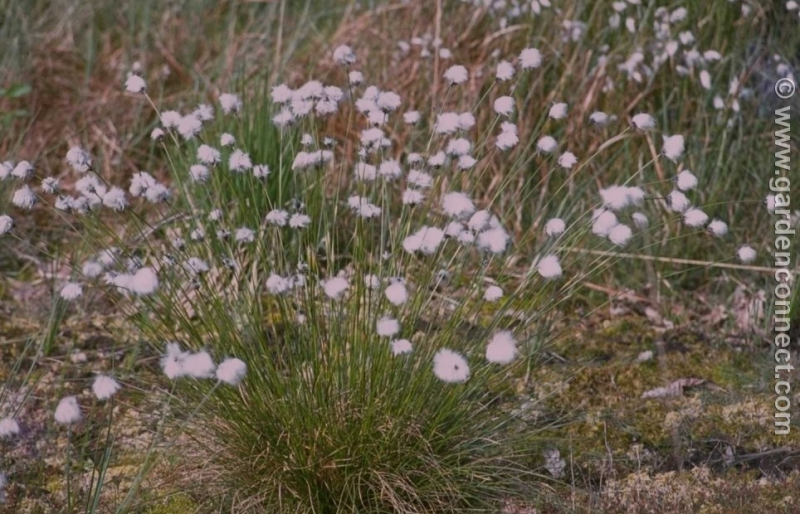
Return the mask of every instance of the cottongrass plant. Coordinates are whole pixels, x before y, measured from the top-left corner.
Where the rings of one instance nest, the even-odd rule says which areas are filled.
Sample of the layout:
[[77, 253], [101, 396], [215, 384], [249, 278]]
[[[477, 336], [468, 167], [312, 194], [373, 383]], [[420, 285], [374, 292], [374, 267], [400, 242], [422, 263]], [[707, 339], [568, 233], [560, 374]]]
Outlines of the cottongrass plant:
[[[458, 89], [471, 79], [469, 70], [457, 63], [443, 70], [444, 97], [434, 111], [404, 104], [403, 95], [364, 84], [353, 49], [340, 46], [332, 55], [342, 68], [336, 86], [312, 80], [294, 88], [284, 84], [272, 88], [262, 109], [231, 93], [219, 95], [219, 106], [201, 105], [187, 113], [160, 108], [149, 98], [145, 78], [132, 73], [124, 84], [134, 101], [149, 102], [160, 120], [151, 134], [170, 164], [168, 177], [139, 171], [125, 184], [114, 184], [95, 173], [89, 153], [73, 147], [66, 156], [78, 179], [68, 187], [22, 163], [8, 163], [15, 211], [0, 220], [3, 237], [25, 238], [14, 228], [14, 218], [42, 203], [74, 227], [90, 256], [73, 264], [73, 276], [59, 287], [60, 300], [72, 303], [101, 290], [142, 332], [162, 356], [159, 364], [178, 414], [170, 413], [191, 438], [180, 452], [200, 461], [198, 480], [224, 506], [236, 512], [445, 512], [494, 511], [504, 500], [527, 495], [535, 483], [533, 429], [510, 412], [507, 392], [517, 380], [525, 381], [541, 347], [560, 335], [551, 329], [559, 308], [588, 277], [612, 263], [614, 251], [638, 243], [646, 246], [649, 232], [663, 224], [691, 229], [689, 236], [725, 238], [729, 231], [724, 219], [710, 219], [693, 194], [701, 180], [680, 164], [689, 142], [680, 135], [663, 133], [652, 115], [595, 112], [584, 122], [619, 129], [597, 151], [587, 156], [546, 132], [572, 115], [563, 101], [542, 110], [541, 119], [521, 119], [519, 84], [547, 59], [534, 47], [503, 59], [479, 103], [458, 106]], [[624, 183], [597, 188], [595, 207], [585, 212], [559, 208], [575, 189], [581, 170], [611, 147], [630, 138], [642, 138], [653, 149]], [[565, 177], [541, 205], [543, 213], [563, 211], [519, 230], [512, 230], [510, 214], [501, 207], [500, 196], [515, 195], [515, 202], [534, 202], [539, 167], [557, 169]], [[55, 409], [55, 420], [69, 430], [83, 418], [76, 397], [66, 396]], [[109, 401], [126, 390], [113, 376], [99, 376], [91, 386], [98, 401]], [[491, 179], [500, 182], [490, 197], [476, 198], [470, 188]], [[756, 257], [753, 248], [731, 244], [730, 257], [749, 263]], [[339, 116], [348, 127], [343, 141], [334, 139], [330, 119]], [[519, 141], [519, 124], [536, 128], [526, 141]], [[588, 248], [600, 252], [587, 263], [576, 251]], [[507, 173], [492, 178], [491, 163], [502, 162]], [[0, 426], [13, 437], [13, 419]], [[515, 192], [520, 179], [530, 184]]]

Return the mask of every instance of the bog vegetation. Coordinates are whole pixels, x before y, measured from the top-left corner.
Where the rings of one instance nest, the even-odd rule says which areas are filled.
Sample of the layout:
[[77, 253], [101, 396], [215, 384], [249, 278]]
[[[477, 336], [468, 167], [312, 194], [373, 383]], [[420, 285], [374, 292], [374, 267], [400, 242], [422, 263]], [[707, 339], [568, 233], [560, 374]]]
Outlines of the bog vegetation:
[[[39, 478], [54, 464], [48, 504], [59, 512], [153, 512], [157, 508], [229, 512], [493, 512], [529, 505], [569, 479], [558, 445], [571, 433], [568, 420], [531, 415], [549, 402], [537, 380], [591, 315], [632, 297], [644, 298], [653, 324], [695, 291], [703, 298], [755, 294], [770, 276], [769, 220], [776, 204], [766, 185], [775, 79], [795, 77], [790, 45], [777, 42], [799, 23], [797, 6], [733, 2], [432, 2], [215, 4], [199, 1], [81, 7], [58, 28], [84, 41], [58, 50], [78, 59], [86, 74], [67, 74], [64, 61], [48, 63], [83, 110], [72, 109], [67, 133], [46, 128], [59, 112], [33, 110], [48, 105], [41, 76], [25, 87], [26, 62], [7, 57], [0, 184], [0, 262], [9, 277], [49, 292], [39, 331], [9, 340], [4, 355], [0, 415], [0, 496], [10, 508], [35, 509]], [[24, 20], [51, 27], [62, 3], [44, 6], [30, 0], [31, 11], [9, 8], [0, 35], [24, 53], [46, 44], [15, 28]], [[112, 341], [94, 354], [63, 344], [64, 326], [101, 314], [115, 321]], [[619, 479], [609, 485], [605, 508], [639, 508], [640, 497]], [[738, 330], [763, 331], [771, 306], [763, 301]], [[132, 423], [148, 427], [134, 454], [120, 444]], [[644, 398], [669, 396], [702, 380], [645, 392]], [[178, 476], [167, 488], [152, 480], [159, 472]], [[113, 102], [93, 98], [104, 80]], [[108, 25], [124, 19], [130, 33]], [[45, 279], [30, 276], [30, 260]], [[124, 476], [109, 473], [125, 462]]]

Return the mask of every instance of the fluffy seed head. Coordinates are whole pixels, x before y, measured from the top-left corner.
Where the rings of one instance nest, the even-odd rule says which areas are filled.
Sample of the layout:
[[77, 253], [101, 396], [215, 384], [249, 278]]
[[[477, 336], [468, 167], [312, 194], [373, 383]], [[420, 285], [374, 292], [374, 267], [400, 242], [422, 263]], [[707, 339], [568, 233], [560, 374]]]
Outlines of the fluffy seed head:
[[493, 302], [498, 300], [503, 297], [503, 291], [501, 287], [494, 285], [490, 285], [484, 292], [483, 299], [488, 302]]
[[548, 255], [539, 259], [537, 266], [537, 271], [544, 279], [552, 279], [560, 277], [563, 273], [563, 271], [558, 258], [556, 255]]
[[539, 152], [546, 153], [551, 153], [557, 148], [558, 144], [554, 138], [548, 135], [540, 138], [537, 142], [537, 148]]
[[567, 116], [568, 107], [566, 103], [556, 103], [550, 108], [549, 113], [549, 117], [556, 120], [566, 118]]
[[13, 219], [7, 215], [0, 215], [0, 236], [10, 232], [14, 225]]
[[628, 243], [632, 236], [632, 230], [627, 225], [621, 224], [617, 224], [609, 231], [608, 236], [609, 240], [613, 243], [618, 246], [624, 246]]
[[60, 400], [55, 411], [54, 417], [57, 423], [64, 425], [71, 425], [81, 420], [81, 412], [75, 396], [68, 396]]
[[102, 401], [111, 398], [120, 389], [120, 385], [114, 378], [104, 375], [100, 375], [95, 378], [92, 386], [92, 390], [97, 399]]
[[707, 214], [701, 210], [696, 208], [692, 208], [683, 213], [683, 219], [687, 226], [694, 227], [702, 227], [707, 223], [709, 218]]
[[514, 111], [514, 101], [512, 97], [508, 96], [501, 96], [495, 100], [494, 105], [494, 109], [497, 114], [505, 116], [510, 116]]
[[739, 247], [736, 254], [738, 259], [743, 263], [748, 264], [754, 261], [757, 254], [755, 250], [751, 247], [747, 245]]
[[237, 358], [229, 358], [220, 363], [216, 370], [216, 376], [218, 380], [227, 384], [234, 386], [239, 384], [246, 374], [247, 368], [246, 363]]
[[0, 438], [9, 438], [19, 434], [20, 428], [16, 420], [10, 417], [7, 417], [0, 419]]
[[68, 283], [61, 289], [60, 294], [61, 298], [68, 301], [75, 300], [83, 294], [83, 290], [81, 285], [77, 283]]
[[728, 228], [727, 224], [723, 221], [718, 219], [713, 219], [709, 224], [707, 228], [714, 235], [718, 237], [724, 237], [728, 232]]
[[380, 337], [389, 337], [393, 336], [399, 332], [400, 328], [399, 322], [395, 319], [384, 317], [376, 321], [376, 328], [377, 332]]
[[655, 120], [650, 114], [644, 113], [640, 113], [635, 115], [632, 119], [632, 123], [634, 127], [640, 130], [649, 130], [655, 128]]
[[524, 48], [520, 54], [519, 59], [520, 63], [520, 67], [524, 70], [541, 67], [542, 62], [542, 58], [541, 54], [538, 49], [532, 48]]
[[684, 137], [681, 135], [673, 135], [664, 137], [663, 154], [675, 163], [683, 154], [685, 149], [684, 144]]
[[145, 92], [146, 88], [145, 82], [142, 78], [137, 75], [131, 74], [127, 79], [125, 85], [126, 91], [132, 93], [137, 94]]
[[499, 364], [507, 364], [513, 361], [517, 355], [516, 341], [513, 335], [510, 331], [500, 331], [494, 335], [487, 346], [486, 351], [486, 358], [489, 362]]
[[205, 351], [201, 351], [199, 352], [188, 355], [183, 362], [183, 369], [186, 375], [195, 378], [208, 378], [213, 376], [216, 367], [209, 353]]
[[433, 368], [434, 374], [441, 380], [448, 383], [459, 383], [464, 382], [470, 377], [470, 368], [465, 358], [458, 353], [448, 349], [441, 349], [434, 355]]
[[684, 170], [679, 173], [676, 179], [677, 185], [678, 188], [683, 191], [688, 191], [696, 187], [698, 183], [697, 177], [689, 170]]
[[464, 66], [460, 65], [453, 65], [444, 72], [444, 77], [451, 85], [455, 85], [460, 84], [464, 82], [468, 79], [468, 71]]
[[397, 340], [393, 340], [391, 343], [392, 352], [394, 356], [410, 353], [412, 352], [412, 345], [410, 341], [406, 339], [401, 339]]
[[385, 291], [385, 295], [388, 301], [395, 306], [399, 306], [405, 304], [408, 299], [408, 292], [403, 282], [399, 281], [388, 286]]
[[561, 234], [565, 231], [566, 227], [565, 223], [562, 219], [558, 218], [551, 218], [545, 225], [545, 233], [549, 236], [556, 236]]
[[330, 298], [336, 300], [340, 299], [350, 287], [348, 282], [345, 278], [339, 277], [334, 277], [324, 282], [323, 287], [325, 294]]

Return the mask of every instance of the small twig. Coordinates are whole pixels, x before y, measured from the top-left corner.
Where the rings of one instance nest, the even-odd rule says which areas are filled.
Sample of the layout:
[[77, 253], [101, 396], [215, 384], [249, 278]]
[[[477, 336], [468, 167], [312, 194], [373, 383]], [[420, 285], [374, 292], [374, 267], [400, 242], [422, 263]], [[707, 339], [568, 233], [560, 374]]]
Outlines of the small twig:
[[[564, 248], [562, 247], [558, 250], [574, 253], [579, 253], [607, 257], [631, 258], [640, 260], [662, 262], [674, 264], [691, 265], [732, 269], [737, 269], [774, 274], [777, 269], [768, 267], [729, 263], [677, 258], [662, 257], [639, 254], [575, 248]], [[800, 275], [800, 269], [789, 270], [793, 275]]]

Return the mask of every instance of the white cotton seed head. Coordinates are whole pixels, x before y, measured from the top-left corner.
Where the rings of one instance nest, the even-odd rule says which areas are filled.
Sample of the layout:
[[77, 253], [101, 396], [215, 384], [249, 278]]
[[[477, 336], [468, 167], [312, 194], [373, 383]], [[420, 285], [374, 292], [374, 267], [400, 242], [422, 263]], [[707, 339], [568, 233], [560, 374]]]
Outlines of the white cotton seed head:
[[392, 352], [394, 356], [410, 353], [412, 352], [412, 344], [409, 340], [405, 339], [399, 339], [391, 341], [391, 346]]
[[424, 189], [428, 188], [432, 185], [433, 181], [433, 177], [429, 174], [422, 171], [417, 170], [413, 170], [408, 173], [407, 180], [408, 184], [415, 186], [419, 188]]
[[219, 162], [221, 157], [220, 153], [217, 149], [205, 144], [203, 144], [198, 147], [197, 153], [197, 157], [200, 162], [207, 165], [213, 165]]
[[490, 285], [484, 292], [483, 299], [488, 302], [493, 302], [498, 300], [503, 297], [503, 291], [501, 287], [494, 285]]
[[538, 260], [536, 267], [538, 273], [545, 279], [550, 279], [559, 278], [563, 273], [563, 271], [558, 258], [556, 255], [548, 255]]
[[388, 301], [392, 304], [396, 306], [402, 305], [406, 303], [409, 297], [408, 292], [404, 284], [398, 281], [388, 286], [385, 291], [385, 295]]
[[81, 420], [81, 411], [75, 396], [68, 396], [60, 400], [56, 408], [54, 416], [56, 422], [62, 425], [70, 425], [76, 423]]
[[7, 417], [0, 419], [0, 438], [4, 439], [12, 437], [19, 434], [20, 430], [19, 425], [17, 421], [10, 417]]
[[594, 124], [599, 127], [604, 127], [611, 121], [611, 117], [607, 114], [600, 111], [596, 111], [591, 114], [589, 118], [590, 122]]
[[381, 176], [390, 180], [400, 177], [402, 174], [402, 170], [398, 161], [394, 159], [390, 159], [382, 162], [378, 169], [378, 174]]
[[270, 96], [273, 102], [278, 104], [282, 104], [292, 100], [294, 95], [294, 91], [290, 88], [284, 84], [280, 84], [273, 87], [271, 91]]
[[640, 229], [644, 229], [648, 228], [649, 224], [649, 220], [645, 214], [641, 212], [635, 212], [632, 216], [633, 221], [635, 226]]
[[241, 150], [235, 150], [231, 155], [229, 159], [229, 167], [231, 171], [238, 172], [242, 172], [252, 168], [252, 163], [250, 159], [249, 155]]
[[26, 185], [15, 191], [12, 197], [12, 203], [16, 206], [22, 209], [28, 210], [33, 208], [37, 201], [36, 196], [32, 189]]
[[160, 120], [165, 129], [177, 128], [182, 116], [179, 112], [172, 110], [161, 112], [160, 116]]
[[385, 112], [391, 112], [397, 109], [401, 104], [401, 99], [399, 95], [393, 92], [380, 92], [376, 100], [376, 103], [379, 108], [380, 109]]
[[118, 187], [114, 186], [105, 193], [102, 197], [103, 205], [115, 211], [120, 212], [126, 209], [128, 205], [128, 202], [124, 190]]
[[199, 164], [194, 165], [190, 166], [190, 176], [194, 182], [202, 183], [207, 181], [210, 176], [210, 171], [206, 166]]
[[611, 228], [608, 234], [608, 239], [614, 244], [618, 246], [625, 246], [630, 240], [632, 236], [632, 230], [626, 225], [622, 224], [618, 224]]
[[470, 169], [477, 163], [476, 159], [469, 155], [461, 155], [457, 161], [457, 165], [458, 169], [463, 171]]
[[199, 104], [192, 114], [196, 117], [202, 122], [210, 121], [214, 119], [214, 112], [213, 107], [207, 104]]
[[768, 213], [773, 214], [775, 213], [776, 205], [776, 198], [774, 194], [770, 194], [765, 197], [764, 202], [765, 205], [768, 212]]
[[727, 224], [723, 221], [718, 219], [715, 219], [710, 222], [708, 226], [708, 230], [714, 235], [718, 237], [724, 237], [728, 232], [728, 228]]
[[468, 79], [468, 71], [464, 66], [460, 65], [453, 65], [444, 72], [444, 77], [451, 85], [455, 85], [460, 84], [464, 82]]
[[7, 215], [0, 215], [0, 237], [7, 233], [11, 231], [14, 225], [13, 219]]
[[577, 162], [577, 158], [573, 153], [569, 152], [565, 152], [559, 157], [558, 161], [558, 165], [566, 169], [572, 169]]
[[125, 84], [125, 88], [128, 92], [136, 94], [144, 93], [146, 89], [146, 83], [141, 77], [137, 75], [131, 74], [127, 79]]
[[603, 206], [608, 209], [615, 210], [619, 210], [623, 209], [632, 203], [632, 199], [630, 193], [630, 188], [626, 186], [618, 186], [614, 185], [600, 190], [599, 192], [603, 202]]
[[98, 375], [95, 379], [92, 386], [92, 390], [97, 399], [103, 401], [112, 397], [120, 389], [120, 385], [114, 378], [104, 375]]
[[333, 57], [336, 62], [342, 65], [347, 65], [355, 63], [356, 59], [355, 53], [353, 52], [352, 48], [346, 45], [340, 45], [334, 50]]
[[506, 61], [501, 61], [497, 66], [496, 75], [497, 79], [501, 81], [506, 81], [512, 78], [515, 72], [514, 67], [510, 62]]
[[413, 125], [417, 124], [420, 121], [421, 117], [420, 113], [417, 111], [408, 111], [403, 114], [404, 121], [406, 124]]
[[202, 121], [193, 114], [190, 114], [181, 118], [178, 124], [177, 129], [179, 133], [184, 139], [189, 140], [193, 139], [199, 133], [202, 128]]
[[531, 69], [540, 67], [542, 63], [542, 58], [541, 54], [538, 49], [532, 48], [525, 48], [520, 54], [519, 58], [520, 66], [523, 70]]
[[290, 228], [297, 229], [302, 229], [307, 227], [311, 223], [311, 219], [308, 215], [300, 213], [295, 213], [290, 216], [289, 223]]
[[557, 149], [558, 145], [556, 140], [551, 136], [542, 136], [537, 142], [537, 148], [539, 152], [546, 153], [551, 153]]
[[56, 194], [60, 189], [59, 179], [52, 177], [47, 177], [42, 180], [41, 189], [43, 193], [50, 194]]
[[478, 232], [489, 228], [489, 222], [491, 218], [491, 214], [486, 210], [479, 210], [474, 213], [469, 219], [467, 223], [467, 227], [474, 232]]
[[71, 282], [66, 284], [61, 290], [60, 293], [61, 298], [65, 300], [70, 301], [74, 300], [80, 297], [83, 293], [83, 289], [80, 284]]
[[685, 149], [684, 144], [684, 137], [681, 135], [673, 135], [664, 137], [663, 153], [666, 157], [675, 162], [682, 157]]
[[655, 128], [655, 119], [649, 114], [644, 113], [640, 113], [633, 116], [632, 121], [633, 126], [637, 129], [642, 130], [649, 130]]
[[509, 234], [501, 227], [494, 227], [479, 233], [477, 237], [477, 244], [480, 249], [497, 254], [504, 252], [506, 249], [510, 240]]
[[712, 86], [711, 81], [711, 77], [710, 73], [706, 70], [702, 70], [699, 76], [700, 82], [702, 87], [707, 90], [710, 90]]
[[389, 337], [393, 336], [399, 332], [400, 328], [399, 322], [395, 319], [384, 317], [376, 321], [376, 331], [380, 337]]
[[459, 114], [452, 112], [446, 112], [437, 115], [437, 120], [434, 129], [437, 134], [452, 134], [460, 128], [460, 123]]
[[139, 296], [144, 296], [153, 294], [158, 289], [159, 283], [158, 277], [154, 269], [150, 267], [143, 267], [135, 272], [131, 277], [128, 286], [131, 292]]
[[472, 145], [470, 141], [464, 138], [459, 138], [455, 139], [451, 139], [448, 144], [446, 148], [446, 153], [453, 155], [465, 155], [469, 153], [472, 149]]
[[559, 120], [567, 117], [568, 107], [566, 103], [556, 103], [550, 108], [548, 116], [553, 119]]
[[510, 116], [514, 111], [514, 101], [512, 97], [508, 96], [501, 96], [495, 100], [494, 105], [494, 109], [497, 114], [504, 116]]
[[692, 208], [683, 213], [683, 219], [687, 226], [695, 228], [705, 226], [709, 218], [707, 214], [701, 210], [696, 208]]
[[336, 300], [341, 298], [349, 288], [349, 283], [345, 278], [339, 277], [334, 277], [324, 282], [323, 287], [325, 294], [330, 298]]
[[617, 216], [610, 210], [601, 209], [596, 211], [593, 216], [592, 232], [597, 235], [603, 237], [607, 237], [609, 233], [618, 223]]
[[216, 370], [216, 376], [219, 381], [234, 386], [238, 385], [245, 376], [247, 371], [247, 367], [245, 362], [237, 358], [229, 358], [220, 363]]
[[471, 199], [466, 194], [459, 192], [452, 192], [445, 195], [442, 200], [442, 208], [446, 215], [456, 218], [462, 218], [471, 215], [475, 210], [475, 206]]
[[751, 247], [747, 245], [739, 247], [736, 254], [738, 259], [743, 263], [748, 264], [754, 261], [757, 255], [755, 250]]
[[269, 293], [277, 295], [278, 294], [282, 294], [290, 290], [291, 284], [289, 280], [274, 273], [271, 273], [266, 282], [266, 286]]
[[364, 80], [363, 73], [359, 71], [352, 71], [348, 73], [348, 78], [350, 85], [355, 86], [360, 85]]
[[667, 197], [667, 201], [669, 206], [672, 211], [681, 213], [687, 210], [691, 205], [690, 201], [686, 195], [679, 191], [675, 190], [670, 193]]
[[683, 191], [688, 191], [693, 189], [697, 186], [698, 182], [697, 178], [692, 172], [688, 170], [684, 170], [678, 174], [676, 180], [678, 188]]
[[448, 383], [459, 383], [464, 382], [470, 377], [470, 368], [465, 358], [458, 353], [448, 349], [441, 349], [435, 354], [433, 362], [433, 370], [435, 375], [441, 380]]
[[507, 150], [516, 146], [519, 142], [518, 136], [515, 132], [507, 131], [502, 131], [498, 136], [496, 141], [496, 145], [498, 149], [503, 150]]
[[486, 351], [486, 358], [489, 362], [499, 364], [507, 364], [513, 361], [517, 355], [516, 341], [513, 335], [510, 331], [500, 331], [494, 335], [487, 346]]
[[186, 374], [187, 375], [194, 378], [209, 378], [213, 376], [216, 367], [209, 353], [205, 351], [191, 354], [187, 356], [183, 362], [183, 369]]
[[79, 147], [75, 146], [76, 147], [71, 147], [67, 153], [66, 158], [67, 163], [76, 171], [80, 173], [85, 173], [92, 167], [92, 158], [86, 151]]
[[565, 231], [566, 227], [565, 223], [562, 219], [558, 218], [551, 218], [545, 225], [545, 231], [546, 235], [551, 236], [557, 236], [561, 234]]
[[224, 93], [220, 95], [219, 100], [222, 107], [224, 113], [227, 114], [240, 111], [242, 106], [242, 101], [237, 95], [228, 93]]

